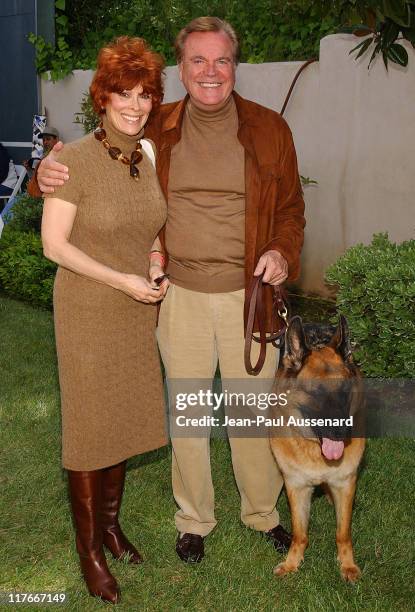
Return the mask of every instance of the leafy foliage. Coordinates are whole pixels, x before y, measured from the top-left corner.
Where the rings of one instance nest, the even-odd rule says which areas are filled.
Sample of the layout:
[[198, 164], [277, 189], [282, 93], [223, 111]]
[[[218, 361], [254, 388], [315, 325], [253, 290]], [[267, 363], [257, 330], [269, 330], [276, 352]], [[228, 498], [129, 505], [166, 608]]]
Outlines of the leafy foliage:
[[45, 41], [43, 37], [30, 33], [28, 37], [29, 41], [35, 46], [36, 52], [36, 66], [39, 73], [50, 71], [52, 80], [55, 81], [63, 78], [74, 69], [75, 61], [74, 55], [69, 43], [71, 30], [69, 17], [65, 13], [66, 7], [66, 0], [55, 0], [55, 23], [56, 43], [54, 47], [51, 43]]
[[180, 0], [174, 3], [164, 0], [105, 0], [94, 3], [87, 0], [55, 0], [56, 45], [52, 45], [33, 33], [28, 38], [35, 45], [37, 70], [41, 74], [50, 71], [52, 80], [61, 79], [75, 69], [94, 69], [98, 50], [115, 37], [126, 34], [145, 38], [153, 48], [164, 56], [168, 65], [175, 64], [173, 45], [175, 37], [181, 28], [192, 19], [204, 15], [215, 15], [230, 21], [241, 37], [241, 61], [253, 63], [259, 62], [300, 60], [318, 56], [319, 40], [326, 35], [340, 30], [370, 36], [354, 48], [358, 58], [374, 45], [370, 64], [379, 52], [387, 66], [388, 60], [403, 65], [408, 61], [407, 52], [397, 40], [405, 38], [415, 45], [415, 0], [287, 0], [280, 2], [273, 0]]
[[53, 285], [56, 269], [56, 265], [44, 258], [40, 236], [33, 231], [21, 232], [7, 225], [4, 229], [0, 243], [0, 279], [1, 287], [12, 296], [17, 297], [33, 304], [47, 308], [51, 308]]
[[100, 122], [100, 118], [94, 111], [91, 98], [88, 92], [84, 92], [80, 105], [81, 111], [76, 113], [75, 114], [75, 119], [74, 123], [82, 125], [85, 135], [91, 132], [98, 126]]
[[13, 206], [8, 226], [14, 230], [23, 232], [32, 231], [40, 233], [43, 204], [43, 200], [44, 199], [30, 196], [27, 192], [22, 195], [18, 197], [18, 198]]
[[358, 347], [356, 355], [365, 373], [372, 377], [411, 378], [415, 377], [415, 239], [397, 245], [389, 241], [388, 234], [379, 234], [374, 236], [371, 244], [367, 246], [360, 244], [348, 249], [342, 257], [326, 271], [326, 279], [329, 283], [338, 285], [337, 304], [338, 310], [347, 316], [353, 335]]
[[52, 295], [54, 278], [56, 271], [56, 265], [44, 258], [40, 235], [40, 231], [43, 203], [42, 198], [34, 198], [25, 192], [16, 202], [13, 207], [13, 215], [3, 231], [0, 243], [0, 284], [2, 289], [13, 296], [45, 308], [50, 308], [52, 304]]
[[35, 45], [37, 53], [37, 69], [40, 74], [50, 71], [53, 80], [58, 80], [75, 69], [94, 69], [98, 50], [116, 36], [125, 34], [144, 37], [153, 48], [164, 56], [168, 65], [175, 64], [173, 45], [175, 37], [181, 28], [192, 19], [204, 15], [215, 15], [230, 21], [240, 36], [241, 44], [241, 62], [257, 62], [299, 60], [317, 56], [320, 38], [337, 30], [346, 11], [343, 5], [349, 3], [324, 0], [288, 0], [284, 2], [273, 0], [180, 0], [174, 3], [164, 0], [101, 0], [97, 3], [92, 3], [87, 0], [56, 0], [56, 44], [54, 48], [40, 37], [30, 34], [30, 41]]
[[[408, 65], [408, 54], [406, 50], [398, 41], [404, 39], [408, 40], [415, 49], [415, 0], [371, 0], [372, 10], [366, 9], [366, 19], [362, 14], [363, 25], [355, 25], [343, 30], [352, 32], [359, 36], [370, 36], [353, 48], [350, 53], [357, 52], [355, 59], [359, 58], [371, 49], [371, 54], [368, 67], [369, 68], [376, 56], [381, 53], [385, 66], [388, 70], [388, 60], [402, 66]], [[355, 0], [355, 5], [362, 4], [361, 0]]]

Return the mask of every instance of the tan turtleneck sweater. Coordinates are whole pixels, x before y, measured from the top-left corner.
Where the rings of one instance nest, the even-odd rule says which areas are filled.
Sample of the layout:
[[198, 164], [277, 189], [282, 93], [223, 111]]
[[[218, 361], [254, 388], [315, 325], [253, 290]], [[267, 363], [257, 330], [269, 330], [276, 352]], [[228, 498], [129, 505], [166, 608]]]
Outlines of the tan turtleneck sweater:
[[188, 101], [184, 114], [181, 140], [172, 148], [168, 192], [168, 217], [166, 227], [166, 247], [170, 257], [168, 269], [172, 282], [187, 289], [209, 293], [236, 291], [244, 287], [245, 201], [244, 162], [244, 150], [237, 138], [238, 118], [234, 100], [232, 96], [224, 107], [215, 112], [206, 112], [197, 108]]

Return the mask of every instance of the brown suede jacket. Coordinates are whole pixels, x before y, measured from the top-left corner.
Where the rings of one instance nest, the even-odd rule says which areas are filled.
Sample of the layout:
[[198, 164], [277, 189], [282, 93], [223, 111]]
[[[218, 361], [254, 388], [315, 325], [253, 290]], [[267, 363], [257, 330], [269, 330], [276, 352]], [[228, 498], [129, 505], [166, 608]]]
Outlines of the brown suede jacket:
[[[290, 130], [284, 119], [276, 112], [241, 97], [233, 91], [239, 120], [238, 138], [245, 150], [245, 176], [246, 198], [245, 233], [245, 288], [249, 287], [255, 267], [261, 255], [271, 249], [277, 250], [287, 259], [289, 272], [288, 281], [294, 280], [299, 276], [300, 266], [300, 255], [303, 243], [303, 231], [305, 224], [302, 190], [298, 172], [296, 154]], [[181, 139], [181, 128], [185, 106], [188, 99], [187, 95], [184, 100], [162, 105], [159, 112], [152, 117], [146, 128], [145, 136], [153, 140], [157, 150], [157, 173], [164, 194], [167, 200], [170, 159], [172, 147]], [[267, 286], [265, 299], [267, 332], [276, 331], [278, 324], [272, 316], [272, 288]], [[29, 192], [36, 196], [40, 195], [35, 174], [28, 187]], [[163, 243], [163, 231], [160, 237]]]

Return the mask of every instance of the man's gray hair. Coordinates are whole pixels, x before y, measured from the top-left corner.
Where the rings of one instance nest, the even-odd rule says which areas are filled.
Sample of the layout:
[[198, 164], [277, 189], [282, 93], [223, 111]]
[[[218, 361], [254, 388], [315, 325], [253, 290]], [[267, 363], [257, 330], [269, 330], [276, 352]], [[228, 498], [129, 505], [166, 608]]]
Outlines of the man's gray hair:
[[178, 34], [175, 41], [175, 51], [177, 63], [182, 61], [184, 45], [187, 38], [192, 32], [224, 32], [229, 38], [233, 47], [233, 59], [236, 65], [239, 61], [240, 47], [237, 35], [233, 27], [227, 22], [217, 17], [207, 16], [203, 16], [193, 20], [184, 27]]

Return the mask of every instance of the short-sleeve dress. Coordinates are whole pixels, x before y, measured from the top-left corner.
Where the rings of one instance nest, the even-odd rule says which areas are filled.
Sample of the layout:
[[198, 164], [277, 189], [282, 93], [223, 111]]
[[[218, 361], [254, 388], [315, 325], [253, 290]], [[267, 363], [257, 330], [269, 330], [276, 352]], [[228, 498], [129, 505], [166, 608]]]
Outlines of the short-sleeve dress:
[[[62, 455], [64, 468], [75, 470], [94, 470], [113, 465], [130, 457], [166, 445], [165, 412], [159, 357], [155, 338], [156, 306], [139, 302], [120, 291], [59, 267], [54, 285], [54, 314], [62, 409]], [[65, 146], [58, 160], [68, 166], [70, 177], [64, 186], [57, 188], [52, 196], [72, 203], [78, 207], [69, 242], [98, 261], [118, 271], [147, 277], [150, 249], [166, 218], [166, 204], [151, 161], [144, 152], [139, 166], [140, 176], [138, 182], [129, 176], [129, 166], [112, 159], [103, 145], [91, 134]], [[104, 124], [110, 144], [120, 148], [129, 158], [137, 139], [116, 131], [104, 117]]]

